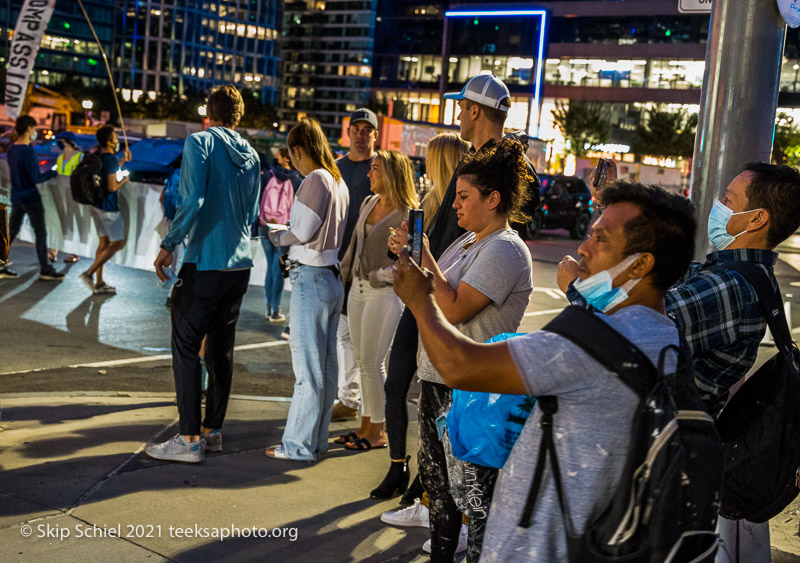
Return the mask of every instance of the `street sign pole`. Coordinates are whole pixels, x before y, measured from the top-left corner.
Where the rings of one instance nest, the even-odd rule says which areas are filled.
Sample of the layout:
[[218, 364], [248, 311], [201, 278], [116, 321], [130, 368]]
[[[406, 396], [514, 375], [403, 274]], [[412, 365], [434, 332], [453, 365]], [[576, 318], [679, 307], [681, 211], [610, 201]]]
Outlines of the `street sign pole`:
[[772, 144], [786, 26], [774, 0], [717, 0], [713, 5], [706, 55], [705, 68], [691, 179], [691, 198], [698, 210], [698, 225], [696, 257], [703, 260], [708, 246], [707, 219], [713, 203], [721, 197], [730, 181], [738, 174], [745, 163], [753, 161], [769, 162]]

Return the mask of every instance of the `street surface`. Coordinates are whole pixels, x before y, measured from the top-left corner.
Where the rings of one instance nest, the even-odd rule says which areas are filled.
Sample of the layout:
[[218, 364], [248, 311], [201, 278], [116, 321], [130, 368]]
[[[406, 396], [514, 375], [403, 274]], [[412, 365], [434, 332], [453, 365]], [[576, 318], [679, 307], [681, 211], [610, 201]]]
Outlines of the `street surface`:
[[[293, 384], [289, 346], [278, 337], [283, 327], [265, 322], [263, 288], [252, 285], [245, 297], [237, 332], [234, 380], [223, 454], [213, 454], [200, 466], [155, 462], [140, 452], [146, 440], [175, 433], [176, 414], [170, 357], [170, 324], [165, 302], [168, 293], [157, 286], [155, 273], [107, 264], [105, 278], [118, 289], [118, 295], [92, 295], [77, 277], [91, 264], [87, 257], [73, 265], [56, 264], [69, 272], [62, 283], [37, 281], [37, 262], [32, 245], [18, 242], [11, 249], [12, 268], [22, 274], [18, 280], [0, 280], [0, 409], [0, 560], [42, 560], [109, 557], [125, 561], [210, 559], [249, 560], [269, 554], [282, 561], [359, 561], [425, 561], [419, 550], [425, 530], [383, 527], [376, 517], [396, 503], [365, 500], [370, 488], [380, 481], [388, 465], [387, 450], [354, 454], [334, 448], [314, 467], [264, 459], [263, 447], [279, 441]], [[577, 257], [578, 241], [571, 240], [565, 231], [553, 230], [528, 243], [534, 262], [534, 291], [520, 331], [538, 330], [568, 303], [554, 282], [558, 263], [566, 253]], [[165, 537], [168, 525], [190, 525], [205, 518], [205, 526], [219, 526], [222, 521], [291, 528], [306, 542], [240, 540], [223, 543], [206, 539]], [[800, 333], [800, 235], [783, 247], [776, 274], [794, 313], [793, 334]], [[774, 561], [799, 561], [800, 545], [797, 534], [800, 504], [796, 503], [772, 522]], [[161, 538], [104, 538], [88, 544], [75, 539], [76, 526], [162, 525]], [[26, 526], [44, 524], [70, 530], [71, 539], [45, 539], [21, 537]], [[332, 424], [332, 435], [351, 429], [354, 423]], [[765, 360], [774, 349], [764, 346], [761, 355]], [[290, 294], [284, 293], [286, 311]]]

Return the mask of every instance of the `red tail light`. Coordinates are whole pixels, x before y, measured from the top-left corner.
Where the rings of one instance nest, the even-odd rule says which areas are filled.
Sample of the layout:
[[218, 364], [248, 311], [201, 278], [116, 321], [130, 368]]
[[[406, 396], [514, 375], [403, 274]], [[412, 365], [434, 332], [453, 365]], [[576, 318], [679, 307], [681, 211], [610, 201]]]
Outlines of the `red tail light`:
[[45, 166], [43, 165], [47, 164], [47, 160], [41, 160], [39, 163], [40, 166]]

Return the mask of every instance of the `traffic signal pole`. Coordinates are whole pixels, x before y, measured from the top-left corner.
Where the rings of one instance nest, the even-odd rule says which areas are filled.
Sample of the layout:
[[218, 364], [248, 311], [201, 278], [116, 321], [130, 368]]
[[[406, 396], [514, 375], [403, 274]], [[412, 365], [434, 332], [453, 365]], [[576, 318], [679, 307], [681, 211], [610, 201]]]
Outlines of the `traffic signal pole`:
[[696, 258], [703, 260], [708, 249], [707, 226], [708, 215], [714, 202], [722, 197], [727, 186], [746, 162], [757, 161], [769, 162], [772, 145], [786, 26], [780, 14], [775, 0], [714, 0], [706, 52], [705, 69], [692, 169], [690, 198], [698, 209], [698, 230], [696, 243]]

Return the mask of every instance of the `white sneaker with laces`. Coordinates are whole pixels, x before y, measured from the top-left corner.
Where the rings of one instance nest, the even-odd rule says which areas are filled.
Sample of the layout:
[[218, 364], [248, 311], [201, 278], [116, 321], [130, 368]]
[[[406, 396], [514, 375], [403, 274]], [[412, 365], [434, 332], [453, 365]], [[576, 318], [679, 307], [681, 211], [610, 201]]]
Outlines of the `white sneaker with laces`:
[[201, 438], [194, 442], [185, 442], [181, 434], [177, 434], [164, 443], [148, 443], [144, 450], [149, 457], [156, 459], [170, 461], [178, 461], [190, 463], [198, 463], [204, 461], [205, 441]]
[[425, 505], [421, 504], [420, 499], [415, 499], [414, 505], [401, 509], [388, 511], [383, 513], [380, 518], [383, 523], [394, 526], [403, 527], [416, 527], [429, 528], [429, 509]]
[[[468, 547], [468, 526], [463, 524], [459, 536], [459, 541], [456, 550], [456, 554], [461, 553], [466, 551]], [[430, 554], [431, 552], [431, 540], [429, 539], [423, 544], [422, 549], [425, 553]]]

